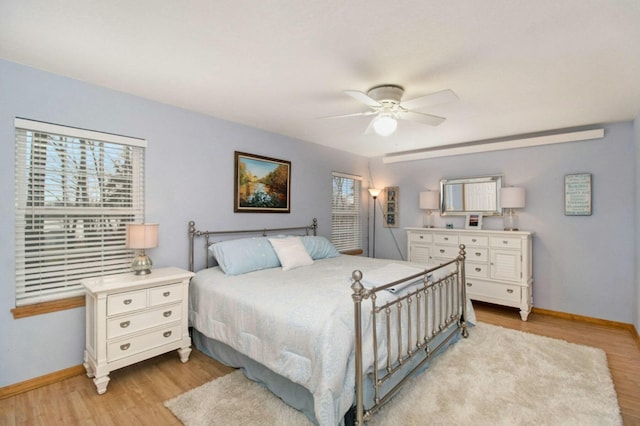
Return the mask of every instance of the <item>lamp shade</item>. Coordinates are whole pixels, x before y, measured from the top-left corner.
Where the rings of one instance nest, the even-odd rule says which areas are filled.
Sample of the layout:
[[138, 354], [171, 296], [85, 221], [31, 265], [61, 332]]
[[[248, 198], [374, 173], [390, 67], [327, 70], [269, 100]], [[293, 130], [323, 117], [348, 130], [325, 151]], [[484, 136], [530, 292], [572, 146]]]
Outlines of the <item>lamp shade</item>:
[[434, 210], [438, 209], [439, 205], [439, 192], [435, 191], [426, 191], [420, 193], [419, 198], [419, 205], [420, 209], [429, 210]]
[[380, 193], [383, 190], [374, 188], [368, 188], [368, 190], [372, 197], [377, 197]]
[[128, 248], [135, 249], [144, 249], [153, 248], [158, 246], [158, 236], [159, 224], [137, 224], [131, 223], [127, 225], [127, 235], [126, 244]]
[[501, 200], [501, 208], [525, 208], [525, 189], [520, 187], [503, 187], [500, 194]]

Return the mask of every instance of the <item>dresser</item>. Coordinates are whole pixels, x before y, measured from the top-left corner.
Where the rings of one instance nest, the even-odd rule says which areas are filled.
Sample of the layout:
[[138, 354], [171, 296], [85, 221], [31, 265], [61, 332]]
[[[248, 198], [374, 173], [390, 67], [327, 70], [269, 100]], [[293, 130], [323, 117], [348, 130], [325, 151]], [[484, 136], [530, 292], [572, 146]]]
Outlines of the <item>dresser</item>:
[[84, 280], [82, 283], [86, 290], [86, 348], [84, 352], [84, 365], [88, 376], [92, 378], [99, 394], [105, 393], [110, 379], [108, 374], [114, 370], [161, 354], [173, 350], [177, 350], [181, 361], [187, 363], [191, 350], [191, 342], [188, 332], [188, 285], [193, 273], [179, 268], [159, 268], [146, 275], [122, 274]]
[[533, 281], [532, 270], [532, 243], [533, 233], [520, 231], [469, 230], [463, 229], [428, 228], [406, 228], [408, 244], [408, 260], [413, 262], [438, 264], [458, 256], [460, 243], [465, 245], [466, 257], [465, 265], [467, 294], [473, 300], [520, 308], [521, 320], [526, 321], [533, 305], [532, 285]]

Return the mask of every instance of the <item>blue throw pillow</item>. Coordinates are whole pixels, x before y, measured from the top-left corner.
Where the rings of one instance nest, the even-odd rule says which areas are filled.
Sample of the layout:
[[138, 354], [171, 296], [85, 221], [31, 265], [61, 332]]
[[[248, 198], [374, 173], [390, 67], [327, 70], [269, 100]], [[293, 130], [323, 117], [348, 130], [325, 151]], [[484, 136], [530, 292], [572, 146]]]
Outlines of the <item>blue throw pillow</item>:
[[340, 255], [336, 248], [333, 246], [331, 242], [324, 237], [320, 236], [303, 236], [302, 238], [304, 247], [309, 254], [313, 260], [319, 259], [336, 257]]
[[239, 275], [245, 273], [263, 269], [279, 267], [281, 266], [278, 258], [269, 240], [265, 237], [256, 237], [231, 240], [216, 243], [210, 246], [209, 250], [212, 254], [225, 274], [232, 275]]

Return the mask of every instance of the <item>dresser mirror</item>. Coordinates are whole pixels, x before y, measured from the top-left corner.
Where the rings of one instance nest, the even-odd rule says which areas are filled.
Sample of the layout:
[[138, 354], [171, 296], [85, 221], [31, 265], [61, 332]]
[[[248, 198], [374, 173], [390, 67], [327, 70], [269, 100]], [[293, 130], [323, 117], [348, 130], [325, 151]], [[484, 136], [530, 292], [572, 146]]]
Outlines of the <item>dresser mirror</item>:
[[484, 216], [502, 215], [502, 209], [500, 201], [500, 190], [502, 186], [502, 176], [497, 175], [489, 176], [451, 179], [442, 179], [440, 182], [440, 212], [442, 216], [453, 215], [458, 215], [463, 216], [470, 212], [475, 212], [480, 213]]

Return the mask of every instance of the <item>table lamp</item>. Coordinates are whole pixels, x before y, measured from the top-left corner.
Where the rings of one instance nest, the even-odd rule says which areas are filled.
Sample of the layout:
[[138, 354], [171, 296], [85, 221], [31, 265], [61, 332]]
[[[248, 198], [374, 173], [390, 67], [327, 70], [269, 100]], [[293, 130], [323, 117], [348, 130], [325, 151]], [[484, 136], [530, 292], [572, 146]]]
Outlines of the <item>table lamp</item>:
[[435, 191], [426, 191], [424, 192], [420, 192], [419, 199], [419, 205], [420, 209], [426, 210], [423, 219], [423, 226], [426, 228], [434, 228], [432, 210], [435, 210], [439, 208], [439, 192]]
[[503, 187], [500, 194], [501, 200], [501, 207], [509, 210], [504, 216], [504, 230], [513, 231], [518, 231], [518, 219], [516, 214], [513, 209], [525, 207], [525, 192], [524, 188], [518, 187]]
[[158, 234], [159, 224], [151, 224], [145, 223], [139, 224], [131, 223], [127, 225], [127, 233], [126, 244], [127, 248], [142, 250], [136, 256], [132, 262], [131, 267], [135, 275], [145, 275], [151, 273], [152, 260], [145, 254], [145, 249], [154, 248], [158, 246]]

